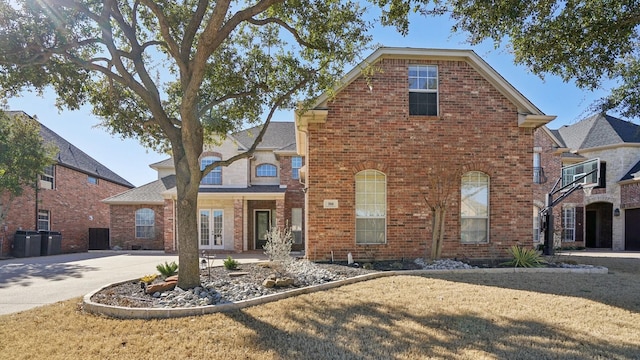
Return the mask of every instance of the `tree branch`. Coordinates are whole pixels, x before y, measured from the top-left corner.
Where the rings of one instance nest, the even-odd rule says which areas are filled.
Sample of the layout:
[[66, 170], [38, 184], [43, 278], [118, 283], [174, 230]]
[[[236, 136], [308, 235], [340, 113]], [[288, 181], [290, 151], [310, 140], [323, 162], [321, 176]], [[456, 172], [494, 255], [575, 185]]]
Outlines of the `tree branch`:
[[317, 49], [319, 48], [310, 43], [304, 40], [294, 28], [290, 26], [285, 22], [280, 19], [271, 17], [273, 18], [257, 19], [251, 18], [247, 20], [250, 23], [255, 25], [262, 26], [269, 24], [273, 24], [274, 23], [282, 27], [292, 34], [296, 40], [299, 44], [309, 48]]

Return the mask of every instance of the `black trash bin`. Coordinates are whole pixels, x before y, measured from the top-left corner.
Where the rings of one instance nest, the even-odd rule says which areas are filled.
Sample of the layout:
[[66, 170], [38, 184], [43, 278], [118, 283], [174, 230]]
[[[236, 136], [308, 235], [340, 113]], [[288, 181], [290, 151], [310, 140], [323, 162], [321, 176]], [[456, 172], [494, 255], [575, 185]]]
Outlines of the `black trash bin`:
[[14, 235], [13, 247], [12, 248], [12, 253], [14, 257], [27, 257], [40, 256], [41, 250], [41, 235], [37, 231], [33, 230], [18, 230]]
[[60, 232], [54, 231], [40, 231], [41, 239], [40, 255], [45, 256], [52, 255], [56, 255], [61, 253], [61, 244], [62, 236]]

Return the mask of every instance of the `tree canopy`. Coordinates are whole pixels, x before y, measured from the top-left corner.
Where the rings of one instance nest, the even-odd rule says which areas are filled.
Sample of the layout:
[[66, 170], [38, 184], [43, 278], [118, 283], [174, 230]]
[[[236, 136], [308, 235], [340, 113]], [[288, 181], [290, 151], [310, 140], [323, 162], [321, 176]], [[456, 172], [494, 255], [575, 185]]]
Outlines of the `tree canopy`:
[[[504, 0], [375, 0], [385, 11], [383, 19], [388, 18], [399, 26], [399, 31], [408, 32], [408, 14], [414, 11], [430, 16], [450, 16], [454, 23], [452, 30], [466, 32], [470, 45], [476, 45], [486, 40], [493, 41], [495, 48], [507, 43], [507, 49], [513, 53], [516, 64], [524, 65], [529, 71], [542, 77], [549, 74], [558, 76], [566, 82], [574, 81], [578, 87], [589, 90], [600, 88], [610, 91], [609, 95], [593, 106], [592, 110], [603, 111], [614, 109], [624, 116], [640, 117], [640, 5], [637, 1], [625, 0], [586, 0], [564, 1], [556, 0], [534, 1]], [[397, 18], [406, 20], [398, 23]]]
[[33, 119], [21, 113], [8, 114], [0, 110], [0, 225], [4, 223], [11, 202], [16, 196], [20, 196], [26, 188], [34, 188], [45, 167], [52, 163], [54, 149], [49, 145], [44, 143], [40, 133], [40, 124]]
[[[261, 139], [275, 111], [280, 108], [293, 108], [297, 103], [332, 87], [347, 65], [354, 63], [370, 40], [367, 32], [370, 26], [363, 18], [363, 9], [358, 2], [346, 0], [259, 0], [255, 1], [165, 0], [0, 0], [0, 86], [4, 97], [18, 95], [25, 87], [40, 91], [50, 85], [57, 95], [57, 104], [62, 108], [74, 109], [88, 103], [110, 133], [138, 139], [148, 147], [168, 150], [173, 157], [176, 170], [180, 287], [189, 288], [199, 285], [197, 226], [197, 196], [201, 178], [217, 166], [226, 166], [238, 159], [250, 156]], [[247, 124], [258, 123], [263, 120], [263, 126], [249, 151], [213, 163], [200, 170], [199, 158], [205, 143], [215, 136], [223, 137]]]

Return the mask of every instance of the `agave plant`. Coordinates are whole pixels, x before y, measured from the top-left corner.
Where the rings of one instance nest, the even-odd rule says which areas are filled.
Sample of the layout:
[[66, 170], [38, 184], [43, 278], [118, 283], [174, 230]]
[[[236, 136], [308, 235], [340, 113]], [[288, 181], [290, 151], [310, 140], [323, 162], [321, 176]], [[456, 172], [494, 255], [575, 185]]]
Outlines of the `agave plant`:
[[510, 266], [530, 268], [531, 267], [540, 267], [547, 263], [543, 258], [539, 252], [532, 248], [525, 248], [518, 246], [514, 245], [509, 249], [509, 253], [512, 255], [513, 259], [502, 264]]
[[172, 263], [165, 262], [164, 264], [160, 264], [156, 266], [156, 268], [164, 278], [177, 274], [178, 266], [179, 265], [175, 262], [170, 262]]

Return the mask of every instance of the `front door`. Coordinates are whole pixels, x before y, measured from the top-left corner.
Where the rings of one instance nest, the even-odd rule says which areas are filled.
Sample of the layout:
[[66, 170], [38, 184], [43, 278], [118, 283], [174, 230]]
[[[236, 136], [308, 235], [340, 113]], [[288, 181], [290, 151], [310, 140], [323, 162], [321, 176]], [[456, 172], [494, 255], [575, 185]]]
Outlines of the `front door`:
[[625, 250], [636, 251], [640, 251], [640, 209], [626, 209], [625, 212]]
[[267, 236], [271, 226], [271, 210], [255, 210], [255, 248], [258, 249], [263, 249], [267, 241]]
[[210, 249], [224, 249], [223, 236], [223, 210], [207, 209], [200, 209], [199, 214], [199, 248], [203, 250]]

